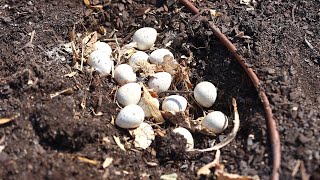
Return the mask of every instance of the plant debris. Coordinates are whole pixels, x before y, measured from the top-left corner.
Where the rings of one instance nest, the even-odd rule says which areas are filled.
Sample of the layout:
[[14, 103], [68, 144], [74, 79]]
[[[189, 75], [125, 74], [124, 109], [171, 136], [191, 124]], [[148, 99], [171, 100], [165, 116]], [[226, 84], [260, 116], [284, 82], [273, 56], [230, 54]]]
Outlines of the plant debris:
[[120, 148], [121, 150], [126, 151], [125, 147], [124, 146], [121, 142], [119, 137], [115, 136], [113, 136], [114, 139], [116, 143]]
[[107, 157], [104, 161], [102, 165], [103, 168], [106, 168], [110, 166], [113, 161], [113, 158], [111, 157]]
[[13, 116], [8, 118], [0, 118], [0, 125], [2, 125], [10, 122], [20, 116], [20, 114], [17, 114]]
[[134, 146], [137, 148], [147, 149], [151, 144], [152, 142], [155, 138], [155, 134], [151, 126], [147, 123], [141, 123], [139, 127], [135, 129], [131, 130], [129, 130], [130, 134], [134, 137]]

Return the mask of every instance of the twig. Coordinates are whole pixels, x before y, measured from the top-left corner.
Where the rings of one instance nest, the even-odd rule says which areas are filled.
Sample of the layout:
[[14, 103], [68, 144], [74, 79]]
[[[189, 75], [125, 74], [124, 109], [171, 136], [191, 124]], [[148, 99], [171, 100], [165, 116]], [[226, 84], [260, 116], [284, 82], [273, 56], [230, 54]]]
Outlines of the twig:
[[219, 164], [220, 154], [221, 154], [220, 150], [217, 150], [216, 154], [215, 155], [215, 159], [211, 162], [205, 165], [198, 170], [197, 173], [198, 176], [203, 175], [209, 175], [211, 172], [210, 168], [211, 169], [213, 167], [217, 166]]
[[186, 0], [180, 0], [181, 5], [182, 4], [189, 9], [192, 13], [197, 14], [199, 13], [199, 11], [190, 1]]
[[296, 5], [295, 3], [292, 9], [292, 12], [291, 13], [293, 22], [295, 22], [295, 13]]
[[221, 142], [217, 144], [212, 147], [205, 149], [194, 149], [190, 151], [195, 151], [204, 152], [218, 150], [227, 145], [235, 138], [237, 133], [239, 129], [240, 124], [239, 113], [238, 113], [236, 100], [233, 97], [232, 102], [232, 104], [234, 108], [234, 126], [231, 132], [228, 134], [226, 138], [221, 141]]
[[310, 179], [310, 175], [308, 174], [307, 173], [305, 168], [304, 163], [305, 162], [301, 161], [300, 170], [302, 180], [309, 180]]
[[54, 98], [63, 94], [70, 93], [74, 92], [73, 91], [73, 88], [69, 88], [62, 90], [63, 91], [56, 92], [52, 94], [50, 94], [50, 98]]
[[18, 49], [21, 50], [28, 47], [33, 47], [34, 45], [33, 46], [33, 41], [35, 34], [35, 30], [33, 30], [30, 35], [30, 39], [29, 42], [27, 42], [22, 48]]
[[301, 164], [301, 160], [297, 160], [297, 161], [292, 171], [291, 176], [293, 179], [295, 177], [298, 171]]
[[[271, 146], [272, 144], [273, 164], [271, 178], [272, 180], [276, 180], [279, 179], [279, 175], [281, 160], [281, 149], [279, 133], [277, 129], [276, 121], [273, 118], [273, 116], [271, 108], [269, 104], [269, 101], [265, 93], [261, 87], [260, 86], [260, 82], [257, 76], [251, 68], [246, 65], [243, 58], [238, 52], [236, 48], [228, 39], [214, 24], [210, 23], [207, 21], [208, 25], [215, 35], [215, 36], [219, 38], [221, 42], [225, 45], [234, 56], [241, 65], [248, 75], [256, 88], [260, 96], [262, 104], [263, 104], [265, 110], [266, 116], [267, 125], [270, 136]], [[180, 3], [186, 6], [192, 13], [197, 14], [199, 13], [199, 10], [192, 4], [187, 0], [180, 0]]]
[[164, 91], [159, 94], [167, 94], [165, 93], [174, 94], [178, 93], [185, 94], [190, 94], [194, 92], [192, 91], [180, 91], [170, 90], [166, 90], [168, 91]]

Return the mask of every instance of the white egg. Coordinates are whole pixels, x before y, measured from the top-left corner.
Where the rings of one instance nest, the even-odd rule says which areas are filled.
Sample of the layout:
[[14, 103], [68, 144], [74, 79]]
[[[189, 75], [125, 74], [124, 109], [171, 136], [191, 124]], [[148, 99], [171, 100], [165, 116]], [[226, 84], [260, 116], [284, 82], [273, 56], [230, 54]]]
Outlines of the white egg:
[[157, 32], [154, 28], [148, 27], [143, 27], [145, 28], [141, 28], [136, 31], [133, 36], [133, 42], [136, 42], [137, 44], [137, 48], [140, 50], [146, 50], [151, 48], [154, 44], [156, 40], [157, 36]]
[[201, 106], [206, 107], [211, 107], [214, 103], [216, 99], [217, 95], [217, 90], [215, 86], [211, 83], [206, 81], [204, 81], [198, 84], [197, 84], [194, 90], [194, 97], [195, 99]]
[[97, 71], [102, 74], [106, 75], [110, 74], [113, 64], [113, 62], [108, 54], [103, 51], [99, 50], [95, 51], [93, 51], [89, 56], [87, 63], [91, 66]]
[[136, 82], [136, 74], [133, 70], [133, 69], [130, 65], [126, 64], [120, 64], [115, 68], [114, 75], [115, 80], [118, 84], [123, 85], [130, 82]]
[[[143, 100], [141, 99], [138, 104], [144, 111], [145, 115], [145, 117], [149, 118], [153, 116], [152, 115], [149, 109]], [[158, 99], [157, 98], [153, 98], [153, 101], [159, 110], [159, 108], [160, 104]]]
[[135, 67], [139, 61], [148, 62], [149, 55], [146, 53], [142, 51], [138, 51], [134, 53], [129, 59], [128, 63], [130, 66]]
[[181, 127], [177, 127], [179, 128], [175, 128], [173, 131], [173, 132], [181, 135], [187, 140], [186, 149], [188, 150], [192, 150], [194, 147], [194, 140], [192, 135], [189, 130], [186, 130], [188, 129]]
[[127, 106], [122, 109], [121, 110], [117, 116], [115, 123], [119, 127], [128, 129], [131, 128], [136, 128], [143, 122], [144, 118], [144, 114], [143, 110], [140, 106], [133, 104]]
[[112, 52], [112, 49], [111, 48], [107, 43], [98, 41], [97, 42], [93, 44], [93, 49], [92, 47], [93, 51], [95, 51], [100, 50], [105, 52], [107, 55], [111, 56]]
[[228, 119], [222, 112], [218, 111], [215, 111], [210, 113], [202, 120], [201, 125], [209, 130], [214, 133], [217, 134], [221, 133], [227, 128], [228, 124]]
[[183, 96], [175, 95], [171, 95], [167, 97], [166, 97], [162, 103], [162, 110], [165, 111], [175, 111], [173, 112], [185, 111], [187, 106], [187, 101]]
[[151, 76], [148, 82], [148, 87], [151, 88], [158, 93], [166, 91], [169, 89], [172, 81], [172, 77], [169, 73], [165, 72], [157, 72], [159, 73], [155, 73], [152, 77]]
[[168, 55], [172, 57], [173, 58], [174, 58], [173, 54], [167, 49], [158, 49], [156, 50], [155, 50], [151, 53], [149, 58], [151, 63], [156, 64], [162, 64], [164, 61], [164, 56]]
[[140, 101], [141, 95], [141, 86], [137, 83], [128, 83], [119, 88], [116, 94], [116, 98], [119, 104], [123, 105], [121, 106], [126, 106], [132, 104], [136, 104]]

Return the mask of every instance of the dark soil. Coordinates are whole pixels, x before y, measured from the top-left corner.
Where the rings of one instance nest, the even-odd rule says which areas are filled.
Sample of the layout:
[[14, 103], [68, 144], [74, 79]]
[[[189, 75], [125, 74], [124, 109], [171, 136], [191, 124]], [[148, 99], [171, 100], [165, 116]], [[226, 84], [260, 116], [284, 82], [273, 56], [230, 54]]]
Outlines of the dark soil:
[[[53, 1], [49, 0], [31, 1], [1, 0], [0, 8], [0, 117], [9, 117], [19, 114], [18, 118], [11, 122], [0, 126], [0, 144], [6, 147], [0, 154], [0, 179], [156, 179], [165, 174], [178, 173], [178, 179], [198, 179], [196, 173], [199, 168], [213, 160], [215, 152], [199, 153], [187, 153], [184, 149], [186, 141], [180, 136], [171, 134], [172, 124], [163, 124], [160, 129], [167, 132], [165, 136], [158, 135], [148, 150], [131, 150], [124, 137], [130, 137], [127, 131], [118, 128], [111, 124], [112, 117], [120, 110], [109, 95], [112, 90], [114, 82], [110, 77], [100, 77], [95, 72], [92, 83], [89, 73], [80, 72], [71, 78], [63, 76], [75, 70], [72, 56], [66, 52], [53, 50], [70, 41], [70, 33], [75, 23], [77, 34], [105, 28], [107, 33], [101, 39], [108, 39], [113, 30], [117, 29], [116, 35], [121, 43], [129, 42], [133, 32], [140, 27], [148, 26], [156, 28], [160, 34], [155, 46], [162, 47], [172, 40], [171, 50], [177, 58], [182, 55], [193, 56], [193, 60], [188, 64], [192, 71], [191, 81], [195, 84], [203, 80], [212, 81], [218, 88], [218, 98], [213, 108], [224, 112], [232, 119], [231, 97], [235, 97], [238, 102], [241, 123], [239, 133], [234, 141], [222, 149], [221, 159], [228, 172], [246, 175], [259, 175], [261, 179], [268, 179], [271, 173], [272, 157], [266, 126], [264, 110], [254, 87], [241, 67], [232, 56], [200, 19], [187, 23], [193, 15], [180, 4], [173, 1], [134, 1], [128, 0], [116, 1], [92, 0], [93, 4], [104, 5], [102, 10], [90, 10], [81, 2], [68, 0], [64, 1]], [[264, 1], [258, 0], [253, 10], [247, 10], [247, 6], [241, 5], [236, 1], [196, 1], [199, 9], [212, 8], [223, 14], [219, 17], [214, 17], [213, 21], [240, 50], [246, 61], [255, 71], [268, 95], [281, 137], [282, 153], [281, 179], [302, 178], [299, 171], [294, 178], [291, 174], [298, 160], [303, 160], [307, 173], [319, 180], [320, 156], [319, 151], [320, 135], [320, 2], [299, 0], [291, 1]], [[200, 134], [194, 133], [196, 149], [208, 147], [210, 138]], [[127, 151], [121, 150], [112, 137], [118, 136], [127, 148]], [[113, 162], [105, 169], [101, 166], [106, 157], [113, 157]], [[70, 88], [69, 92], [53, 98], [49, 96], [54, 93]], [[91, 163], [80, 161], [78, 157], [83, 157], [97, 161], [97, 166]], [[35, 34], [32, 43], [28, 44], [32, 30]], [[241, 31], [250, 38], [236, 36]], [[249, 136], [255, 135], [252, 143], [248, 142]], [[204, 13], [203, 17], [210, 18], [209, 13]], [[147, 14], [143, 13], [147, 8], [151, 8]], [[94, 114], [98, 112], [102, 112], [102, 117]]]

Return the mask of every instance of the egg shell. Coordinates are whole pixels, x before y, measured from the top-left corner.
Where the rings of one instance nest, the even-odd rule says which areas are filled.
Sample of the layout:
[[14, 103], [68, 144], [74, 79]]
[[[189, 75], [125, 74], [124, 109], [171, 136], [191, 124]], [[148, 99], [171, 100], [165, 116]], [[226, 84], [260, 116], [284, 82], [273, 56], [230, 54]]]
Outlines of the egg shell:
[[188, 150], [192, 150], [194, 147], [194, 139], [192, 135], [189, 130], [186, 130], [188, 129], [181, 127], [177, 127], [179, 128], [175, 128], [173, 131], [173, 132], [181, 135], [187, 140], [186, 149]]
[[111, 56], [112, 52], [112, 48], [106, 43], [105, 42], [97, 41], [97, 42], [93, 44], [92, 50], [95, 51], [99, 50], [104, 51], [107, 55]]
[[167, 97], [166, 97], [162, 103], [162, 110], [165, 111], [172, 111], [176, 112], [185, 111], [187, 106], [187, 101], [183, 96], [175, 95], [171, 95]]
[[126, 106], [122, 109], [121, 110], [117, 116], [115, 123], [119, 127], [128, 129], [131, 128], [136, 128], [143, 122], [144, 118], [144, 114], [143, 109], [139, 106], [134, 104]]
[[[149, 118], [153, 116], [152, 115], [149, 109], [143, 100], [141, 99], [138, 104], [144, 111], [145, 115], [145, 117]], [[160, 104], [158, 99], [157, 98], [153, 98], [153, 101], [156, 105], [159, 110], [159, 108]]]
[[164, 56], [168, 55], [172, 57], [173, 58], [174, 58], [173, 54], [167, 49], [158, 49], [156, 50], [155, 50], [151, 53], [149, 58], [151, 63], [156, 64], [162, 64], [164, 61]]
[[166, 91], [169, 89], [172, 81], [172, 77], [169, 73], [165, 72], [157, 72], [159, 73], [155, 73], [152, 77], [151, 76], [148, 82], [148, 87], [151, 88], [158, 93]]
[[139, 61], [140, 61], [148, 62], [149, 55], [146, 53], [142, 51], [138, 51], [134, 53], [129, 59], [128, 64], [133, 67], [136, 66]]
[[157, 32], [154, 28], [148, 27], [143, 27], [145, 28], [141, 28], [136, 31], [133, 36], [133, 42], [136, 42], [137, 48], [137, 49], [142, 50], [146, 50], [151, 48], [154, 44], [156, 40], [157, 36]]
[[114, 75], [115, 80], [118, 84], [123, 85], [130, 82], [136, 82], [136, 74], [133, 70], [133, 69], [130, 65], [126, 64], [120, 64], [115, 68]]
[[93, 51], [89, 56], [87, 62], [90, 66], [91, 66], [97, 71], [102, 74], [106, 75], [110, 74], [113, 64], [113, 62], [108, 54], [103, 51], [99, 50], [95, 51]]
[[137, 83], [127, 83], [119, 88], [116, 94], [116, 98], [119, 104], [123, 105], [121, 106], [126, 106], [132, 104], [136, 104], [140, 101], [141, 95], [141, 86]]
[[222, 112], [218, 111], [215, 111], [210, 113], [202, 120], [201, 125], [209, 130], [214, 133], [217, 134], [221, 133], [227, 128], [228, 124], [228, 119]]
[[217, 90], [215, 86], [211, 83], [206, 81], [204, 81], [198, 84], [197, 84], [194, 90], [194, 97], [195, 99], [201, 106], [206, 107], [211, 107], [214, 103], [216, 99], [217, 95]]

